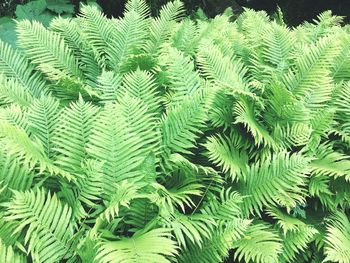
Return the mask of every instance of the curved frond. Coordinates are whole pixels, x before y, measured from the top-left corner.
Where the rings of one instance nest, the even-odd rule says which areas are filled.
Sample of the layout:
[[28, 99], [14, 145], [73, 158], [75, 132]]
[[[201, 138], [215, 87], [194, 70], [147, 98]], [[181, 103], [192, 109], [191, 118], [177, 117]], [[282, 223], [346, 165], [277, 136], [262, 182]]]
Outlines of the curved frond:
[[105, 241], [101, 242], [100, 247], [98, 251], [97, 260], [102, 263], [106, 262], [117, 263], [121, 262], [126, 263], [136, 263], [151, 262], [168, 263], [172, 262], [166, 256], [174, 256], [178, 253], [177, 250], [176, 243], [172, 240], [169, 232], [164, 229], [155, 229], [144, 233], [140, 233], [128, 238], [123, 238], [117, 241]]
[[69, 241], [73, 234], [73, 226], [70, 221], [72, 213], [70, 208], [60, 202], [55, 194], [51, 195], [50, 193], [46, 194], [44, 190], [39, 189], [35, 192], [31, 191], [23, 192], [14, 192], [13, 200], [6, 204], [7, 211], [6, 220], [17, 220], [21, 222], [14, 233], [25, 230], [25, 234], [24, 243], [27, 245], [33, 260], [37, 262], [55, 262], [63, 256], [65, 255], [69, 255]]
[[77, 60], [74, 56], [73, 52], [64, 41], [60, 34], [48, 30], [41, 24], [35, 21], [31, 22], [28, 20], [24, 20], [17, 23], [17, 29], [19, 46], [24, 49], [25, 54], [29, 57], [32, 63], [37, 64], [41, 71], [48, 74], [50, 78], [55, 78], [55, 76], [51, 74], [56, 71], [60, 72], [60, 74], [65, 74], [79, 78], [83, 75], [82, 74], [78, 66]]

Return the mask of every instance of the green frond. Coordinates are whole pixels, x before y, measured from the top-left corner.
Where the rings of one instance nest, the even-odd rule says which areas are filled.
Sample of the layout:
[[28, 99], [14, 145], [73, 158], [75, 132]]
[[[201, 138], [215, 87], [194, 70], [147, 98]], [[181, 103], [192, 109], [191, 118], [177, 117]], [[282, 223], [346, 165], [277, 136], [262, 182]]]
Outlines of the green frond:
[[184, 100], [189, 96], [193, 96], [201, 87], [201, 80], [198, 73], [194, 69], [194, 64], [192, 60], [181, 52], [174, 48], [168, 47], [160, 58], [162, 64], [166, 65], [166, 74], [169, 81], [169, 105], [176, 105], [180, 103]]
[[65, 42], [60, 34], [47, 30], [43, 25], [35, 21], [31, 22], [28, 20], [24, 20], [17, 23], [17, 29], [19, 46], [23, 49], [25, 53], [32, 63], [36, 64], [38, 68], [52, 78], [56, 78], [52, 73], [58, 71], [57, 75], [62, 74], [79, 78], [83, 76], [78, 66], [77, 58], [75, 58], [73, 52]]
[[43, 96], [39, 99], [33, 100], [31, 105], [28, 110], [28, 116], [29, 130], [31, 133], [32, 137], [38, 138], [44, 149], [45, 155], [51, 158], [53, 154], [53, 138], [58, 118], [59, 105], [59, 101], [50, 96]]
[[0, 108], [0, 120], [2, 123], [6, 123], [15, 126], [19, 127], [23, 129], [24, 129], [27, 133], [29, 129], [28, 127], [29, 123], [28, 122], [28, 113], [25, 109], [15, 105], [11, 105], [11, 106]]
[[218, 127], [223, 127], [224, 129], [228, 129], [232, 124], [234, 119], [233, 118], [233, 108], [234, 102], [235, 100], [233, 96], [229, 94], [225, 88], [220, 88], [222, 89], [217, 89], [214, 93], [208, 114], [208, 117], [213, 126], [217, 128]]
[[20, 253], [16, 251], [10, 246], [5, 246], [1, 240], [0, 238], [0, 262], [9, 262], [22, 263], [26, 263], [27, 261], [24, 254]]
[[162, 185], [158, 184], [154, 184], [152, 185], [157, 192], [159, 200], [157, 200], [157, 205], [166, 209], [173, 212], [175, 207], [179, 207], [184, 214], [186, 211], [186, 209], [195, 207], [195, 202], [191, 199], [195, 196], [202, 196], [203, 192], [204, 185], [198, 183], [198, 180], [190, 178], [182, 178], [176, 177], [177, 181], [175, 185], [171, 185], [168, 189]]
[[245, 12], [238, 18], [236, 23], [238, 24], [239, 31], [244, 33], [246, 39], [250, 49], [255, 48], [261, 47], [263, 40], [264, 36], [264, 32], [268, 26], [269, 18], [265, 11], [259, 11], [257, 12], [251, 9], [244, 8]]
[[114, 192], [114, 184], [131, 177], [137, 178], [142, 176], [138, 168], [148, 154], [152, 151], [155, 153], [159, 153], [159, 138], [157, 130], [155, 130], [155, 120], [148, 112], [147, 106], [138, 99], [129, 97], [125, 97], [121, 103], [108, 104], [98, 116], [90, 135], [87, 147], [88, 154], [92, 157], [104, 162], [104, 170], [106, 174], [106, 181], [107, 193]]
[[0, 200], [5, 200], [12, 195], [11, 190], [23, 191], [27, 190], [31, 187], [33, 182], [34, 174], [31, 170], [24, 166], [19, 163], [15, 157], [10, 155], [3, 150], [0, 150], [0, 181], [5, 187], [4, 191], [1, 194]]
[[267, 214], [274, 219], [277, 220], [277, 224], [278, 226], [282, 231], [285, 236], [288, 232], [294, 232], [298, 231], [299, 228], [305, 225], [301, 220], [288, 214], [283, 212], [277, 208], [271, 207], [267, 209]]
[[106, 208], [100, 216], [102, 219], [106, 219], [109, 222], [114, 218], [119, 215], [119, 211], [122, 206], [125, 207], [129, 208], [130, 201], [138, 197], [139, 186], [138, 185], [131, 182], [129, 182], [125, 180], [120, 183], [115, 185], [115, 193], [111, 196], [110, 201], [106, 203]]
[[6, 77], [16, 79], [20, 85], [34, 95], [39, 95], [46, 92], [45, 86], [45, 82], [39, 73], [34, 71], [34, 68], [22, 54], [15, 50], [8, 44], [0, 40], [0, 75], [5, 75]]
[[248, 164], [248, 157], [247, 153], [243, 147], [242, 149], [242, 139], [235, 134], [233, 132], [231, 136], [222, 136], [220, 135], [209, 137], [207, 142], [206, 142], [205, 146], [208, 151], [209, 160], [221, 168], [222, 172], [228, 173], [232, 181], [236, 180], [245, 179], [246, 168]]
[[159, 103], [160, 96], [155, 78], [151, 73], [138, 69], [137, 70], [124, 75], [123, 78], [122, 85], [118, 89], [118, 98], [122, 98], [125, 96], [130, 96], [138, 98], [147, 104], [149, 113], [158, 115], [160, 108], [160, 101]]
[[234, 112], [236, 116], [235, 124], [242, 123], [246, 128], [252, 135], [254, 139], [256, 146], [262, 145], [272, 147], [272, 148], [276, 146], [276, 142], [274, 141], [266, 127], [264, 127], [262, 123], [258, 121], [259, 114], [256, 109], [254, 102], [247, 99], [247, 98], [243, 98], [237, 102], [234, 107]]
[[104, 182], [103, 163], [99, 162], [95, 160], [89, 160], [81, 166], [85, 169], [85, 174], [77, 179], [77, 186], [79, 190], [79, 194], [78, 199], [82, 202], [86, 204], [91, 207], [95, 207], [99, 200], [103, 199], [104, 194]]
[[161, 8], [159, 17], [154, 18], [151, 22], [149, 26], [149, 40], [145, 44], [144, 51], [153, 55], [158, 53], [161, 45], [170, 37], [173, 24], [178, 17], [180, 17], [183, 11], [183, 4], [180, 0], [176, 0], [172, 2], [169, 2]]
[[265, 160], [261, 160], [250, 166], [248, 169], [245, 182], [239, 182], [238, 190], [241, 195], [246, 197], [243, 203], [243, 212], [258, 213], [258, 215], [264, 206], [275, 205], [279, 205], [285, 207], [290, 210], [298, 204], [303, 204], [307, 193], [305, 188], [306, 184], [306, 178], [309, 171], [308, 165], [309, 163], [309, 159], [300, 154], [291, 154], [282, 152], [271, 155], [271, 157]]
[[95, 59], [98, 61], [99, 65], [105, 66], [106, 62], [107, 48], [110, 40], [115, 36], [115, 32], [117, 24], [113, 21], [107, 18], [96, 6], [90, 5], [86, 5], [81, 8], [79, 21], [81, 24], [82, 32], [82, 36], [84, 40], [88, 43], [88, 45], [92, 50], [95, 55]]
[[272, 23], [270, 27], [268, 27], [263, 35], [264, 42], [263, 43], [263, 47], [262, 56], [266, 62], [270, 63], [279, 70], [285, 70], [288, 66], [288, 61], [293, 51], [293, 47], [295, 43], [295, 39], [293, 35], [287, 27]]
[[232, 63], [231, 59], [223, 54], [218, 47], [210, 43], [203, 43], [200, 47], [197, 57], [198, 61], [197, 62], [200, 70], [203, 76], [217, 85], [227, 87], [233, 95], [235, 92], [242, 93], [250, 92], [249, 91], [245, 75], [246, 75], [247, 71], [243, 63], [238, 60]]
[[162, 219], [165, 228], [172, 229], [172, 230], [177, 241], [182, 248], [186, 249], [189, 243], [195, 244], [201, 248], [204, 239], [210, 239], [215, 222], [210, 215], [201, 214], [185, 215], [178, 213], [173, 213], [169, 215], [166, 213]]
[[344, 36], [341, 36], [340, 40], [341, 42], [340, 44], [341, 50], [335, 59], [332, 68], [332, 74], [331, 74], [334, 80], [338, 82], [341, 81], [346, 80], [350, 80], [350, 69], [349, 71], [350, 65], [350, 38], [348, 34], [344, 34]]
[[117, 92], [120, 88], [122, 79], [121, 76], [116, 74], [111, 71], [103, 71], [101, 75], [97, 78], [97, 89], [100, 94], [99, 95], [103, 102], [112, 101], [116, 100], [117, 98]]
[[146, 1], [144, 0], [128, 0], [125, 6], [125, 12], [129, 12], [133, 11], [137, 13], [142, 19], [145, 19], [149, 17], [150, 15], [150, 9]]
[[50, 25], [49, 29], [55, 32], [57, 32], [61, 34], [64, 40], [71, 50], [73, 50], [75, 55], [78, 55], [80, 52], [80, 50], [83, 46], [83, 40], [81, 34], [81, 30], [77, 22], [78, 21], [71, 18], [56, 17], [55, 16], [50, 23]]
[[276, 125], [273, 132], [273, 137], [276, 142], [280, 144], [287, 149], [291, 149], [294, 147], [303, 146], [309, 143], [310, 142], [310, 138], [313, 131], [311, 126], [309, 125], [301, 123], [294, 123], [290, 125], [288, 123], [286, 126], [282, 126]]
[[130, 209], [127, 209], [125, 213], [124, 218], [125, 222], [131, 226], [132, 226], [131, 232], [141, 231], [145, 229], [149, 229], [149, 226], [151, 226], [158, 222], [155, 221], [155, 220], [159, 214], [159, 209], [155, 204], [151, 203], [149, 199], [143, 198], [139, 198], [141, 199], [136, 199], [131, 202], [130, 207]]
[[125, 13], [125, 16], [121, 19], [118, 22], [115, 35], [108, 42], [108, 47], [107, 58], [110, 66], [113, 71], [118, 72], [126, 65], [127, 61], [131, 56], [136, 54], [140, 52], [142, 46], [145, 42], [146, 38], [146, 34], [147, 24], [137, 12], [131, 10], [131, 11]]
[[78, 101], [72, 103], [61, 111], [54, 130], [53, 144], [54, 150], [58, 153], [56, 157], [55, 164], [68, 171], [75, 172], [80, 172], [82, 169], [82, 163], [87, 156], [86, 148], [99, 110], [97, 107], [88, 102], [84, 102], [81, 96]]
[[204, 125], [207, 118], [205, 107], [207, 98], [207, 93], [200, 91], [193, 96], [183, 101], [182, 104], [169, 108], [167, 113], [162, 118], [162, 128], [161, 128], [163, 139], [163, 150], [165, 153], [174, 152], [187, 154], [191, 154], [190, 149], [194, 147], [195, 142], [201, 132], [201, 129]]
[[50, 193], [46, 194], [44, 190], [39, 189], [35, 192], [31, 191], [23, 192], [14, 192], [14, 196], [12, 200], [6, 204], [7, 211], [5, 219], [9, 221], [16, 220], [20, 222], [14, 233], [21, 231], [25, 233], [24, 243], [27, 247], [31, 254], [32, 259], [36, 262], [54, 262], [66, 255], [70, 254], [70, 248], [69, 243], [73, 233], [73, 226], [71, 222], [71, 210], [68, 206], [61, 203], [55, 194], [51, 195]]
[[183, 19], [185, 20], [181, 21], [178, 28], [172, 37], [172, 43], [171, 45], [180, 51], [184, 53], [185, 56], [189, 56], [194, 55], [198, 47], [200, 38], [198, 29], [195, 23], [189, 19]]
[[202, 211], [203, 214], [210, 214], [213, 218], [218, 219], [220, 223], [229, 223], [230, 221], [241, 217], [241, 205], [243, 202], [243, 198], [240, 194], [236, 192], [231, 190], [231, 188], [226, 189], [222, 189], [218, 198], [214, 197], [210, 198], [203, 206]]
[[17, 79], [13, 78], [6, 79], [5, 75], [0, 74], [0, 104], [1, 106], [11, 104], [15, 104], [21, 106], [29, 106], [33, 98], [32, 94], [26, 90], [25, 89], [20, 83]]
[[240, 261], [249, 262], [251, 261], [259, 263], [275, 263], [279, 262], [278, 258], [283, 251], [282, 241], [276, 232], [275, 233], [269, 224], [261, 222], [259, 222], [248, 226], [247, 230], [242, 238], [234, 242], [232, 247], [234, 250], [234, 258]]
[[7, 124], [2, 124], [0, 127], [0, 144], [7, 150], [9, 154], [16, 158], [22, 164], [30, 168], [38, 166], [39, 170], [39, 173], [41, 173], [45, 170], [52, 174], [58, 175], [68, 179], [68, 180], [72, 179], [71, 175], [67, 173], [55, 166], [51, 160], [45, 155], [44, 149], [39, 140], [32, 141], [28, 136], [26, 132], [21, 128], [17, 127]]
[[[333, 61], [340, 51], [339, 45], [337, 41], [332, 41], [329, 37], [320, 39], [316, 44], [303, 47], [302, 54], [297, 58], [295, 68], [285, 75], [284, 82], [288, 89], [299, 99], [304, 102], [307, 107], [314, 108], [323, 107], [331, 98], [331, 94], [334, 88], [330, 72]], [[320, 87], [315, 90], [315, 86]]]
[[129, 238], [122, 238], [116, 241], [108, 241], [106, 240], [101, 242], [97, 257], [98, 262], [104, 263], [105, 262], [117, 263], [121, 262], [126, 263], [136, 263], [151, 262], [168, 263], [172, 262], [167, 257], [175, 256], [178, 253], [176, 243], [171, 238], [171, 234], [165, 229], [158, 228], [144, 233], [137, 233]]
[[314, 227], [306, 225], [300, 227], [295, 231], [289, 232], [284, 236], [283, 237], [283, 253], [280, 260], [283, 261], [291, 262], [295, 262], [298, 254], [306, 252], [310, 246], [310, 243], [315, 240], [315, 236], [318, 232]]
[[345, 213], [337, 211], [330, 219], [327, 224], [327, 231], [325, 239], [325, 252], [326, 256], [325, 261], [329, 261], [343, 263], [349, 262], [350, 256], [350, 223], [348, 217]]
[[249, 220], [240, 219], [236, 219], [230, 220], [228, 224], [223, 226], [219, 226], [214, 229], [211, 239], [205, 239], [201, 247], [196, 246], [190, 244], [188, 249], [181, 251], [180, 256], [179, 262], [184, 263], [191, 263], [195, 258], [198, 262], [209, 263], [213, 263], [222, 262], [229, 255], [228, 251], [232, 248], [235, 241], [242, 237], [247, 228], [250, 223]]
[[331, 176], [335, 178], [339, 177], [343, 177], [346, 181], [350, 182], [350, 163], [349, 156], [333, 150], [331, 145], [321, 144], [317, 149], [315, 154], [316, 160], [311, 161], [310, 165], [312, 172], [313, 176]]

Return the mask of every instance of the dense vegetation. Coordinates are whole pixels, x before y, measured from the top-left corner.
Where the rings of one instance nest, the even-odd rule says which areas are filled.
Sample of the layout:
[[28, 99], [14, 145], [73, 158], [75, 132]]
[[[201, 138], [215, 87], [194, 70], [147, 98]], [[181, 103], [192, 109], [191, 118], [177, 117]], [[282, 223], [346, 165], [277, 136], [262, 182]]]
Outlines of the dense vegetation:
[[55, 18], [46, 29], [40, 22], [22, 20], [17, 23], [17, 50], [8, 44], [0, 41], [0, 262], [158, 262], [256, 262], [263, 263], [286, 262], [350, 262], [350, 228], [349, 215], [350, 193], [350, 42], [349, 27], [340, 27], [341, 19], [326, 11], [313, 23], [307, 23], [290, 30], [279, 15], [272, 22], [265, 13], [246, 10], [234, 23], [229, 12], [210, 20], [182, 18], [183, 8], [180, 1], [171, 2], [162, 8], [159, 17], [151, 18], [149, 9], [143, 0], [129, 0], [123, 18], [107, 19], [96, 6], [84, 6], [78, 18]]

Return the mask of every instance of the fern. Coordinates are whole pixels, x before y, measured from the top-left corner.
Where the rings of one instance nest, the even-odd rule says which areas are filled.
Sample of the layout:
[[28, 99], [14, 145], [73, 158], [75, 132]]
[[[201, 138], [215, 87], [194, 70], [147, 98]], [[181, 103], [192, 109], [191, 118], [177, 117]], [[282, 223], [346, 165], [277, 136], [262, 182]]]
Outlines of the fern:
[[264, 11], [245, 10], [236, 20], [229, 11], [212, 18], [183, 17], [183, 4], [179, 1], [169, 2], [160, 9], [159, 17], [151, 17], [150, 9], [144, 0], [129, 0], [122, 18], [107, 18], [96, 5], [82, 5], [78, 17], [56, 17], [46, 28], [38, 22], [17, 21], [17, 50], [0, 41], [0, 262], [143, 262], [198, 262], [213, 263], [222, 262], [281, 263], [294, 262], [350, 262], [349, 206], [350, 202], [350, 125], [349, 42], [348, 29], [342, 26], [341, 19], [326, 11], [313, 21], [291, 29], [284, 24], [281, 12], [273, 22]]

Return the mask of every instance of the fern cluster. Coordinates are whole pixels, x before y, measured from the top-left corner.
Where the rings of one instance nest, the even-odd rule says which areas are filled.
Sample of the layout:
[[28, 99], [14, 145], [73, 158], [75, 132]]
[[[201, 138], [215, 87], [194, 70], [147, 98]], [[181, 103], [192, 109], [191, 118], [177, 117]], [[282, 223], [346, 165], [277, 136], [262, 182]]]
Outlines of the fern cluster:
[[159, 17], [152, 18], [144, 0], [129, 0], [123, 18], [108, 19], [94, 6], [84, 6], [78, 18], [55, 18], [47, 29], [41, 23], [24, 20], [17, 23], [18, 51], [0, 41], [0, 262], [120, 262], [124, 263], [179, 262], [254, 262], [258, 263], [291, 262], [350, 262], [350, 225], [349, 216], [350, 194], [350, 37], [348, 28], [340, 26], [341, 19], [326, 12], [313, 22], [290, 29], [278, 18], [272, 21], [265, 13], [247, 10], [233, 23], [229, 12], [212, 19], [190, 20], [182, 17], [183, 10], [181, 1], [170, 2], [161, 9]]

